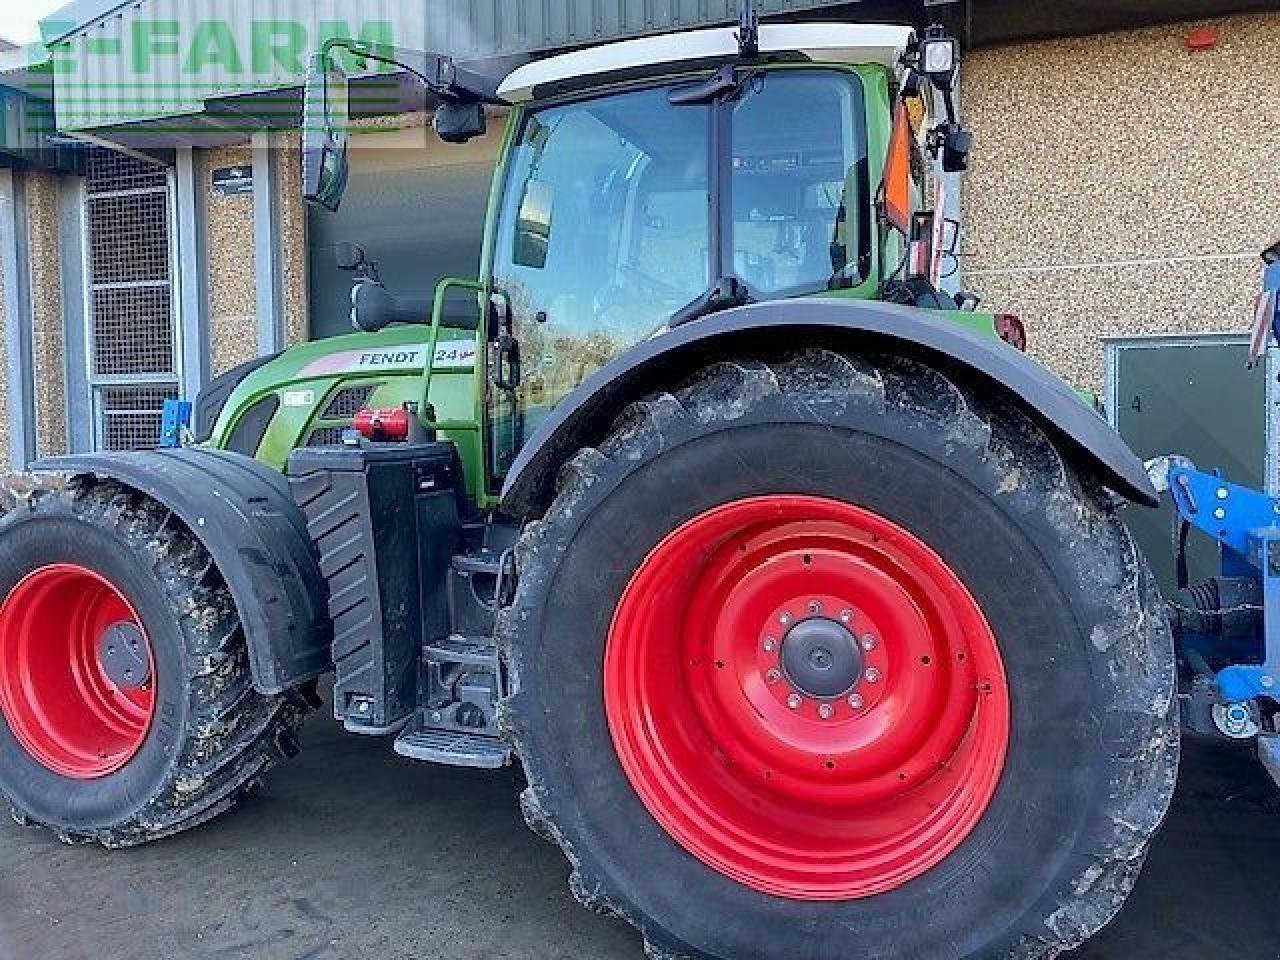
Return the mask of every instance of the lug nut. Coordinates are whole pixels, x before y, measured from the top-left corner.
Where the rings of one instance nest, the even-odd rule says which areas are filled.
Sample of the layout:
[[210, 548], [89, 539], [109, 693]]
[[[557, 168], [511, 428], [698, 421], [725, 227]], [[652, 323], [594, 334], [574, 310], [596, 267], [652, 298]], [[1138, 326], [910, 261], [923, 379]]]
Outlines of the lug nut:
[[780, 671], [776, 669], [772, 669], [766, 675], [766, 680], [768, 684], [775, 685], [781, 681], [782, 675]]
[[777, 639], [770, 637], [765, 639], [763, 646], [764, 651], [768, 653], [776, 652], [778, 645]]
[[793, 619], [791, 613], [784, 612], [779, 617], [779, 623], [784, 626], [790, 625]]
[[863, 709], [865, 705], [865, 700], [860, 694], [852, 694], [848, 700], [849, 705], [854, 711], [859, 711]]
[[877, 641], [875, 637], [870, 635], [867, 635], [862, 639], [861, 644], [864, 651], [870, 652], [876, 649]]
[[840, 617], [841, 622], [845, 624], [852, 622], [854, 615], [852, 610], [845, 610], [841, 612]]
[[865, 679], [868, 683], [875, 684], [879, 682], [882, 678], [881, 670], [873, 667], [866, 670], [865, 675]]
[[821, 614], [823, 609], [823, 604], [819, 601], [815, 600], [810, 603], [808, 608], [810, 613], [815, 616]]
[[819, 706], [819, 715], [822, 719], [827, 720], [831, 719], [834, 715], [835, 711], [833, 706], [828, 703], [824, 703]]
[[788, 707], [792, 710], [798, 710], [803, 706], [803, 698], [798, 694], [792, 693], [787, 700]]

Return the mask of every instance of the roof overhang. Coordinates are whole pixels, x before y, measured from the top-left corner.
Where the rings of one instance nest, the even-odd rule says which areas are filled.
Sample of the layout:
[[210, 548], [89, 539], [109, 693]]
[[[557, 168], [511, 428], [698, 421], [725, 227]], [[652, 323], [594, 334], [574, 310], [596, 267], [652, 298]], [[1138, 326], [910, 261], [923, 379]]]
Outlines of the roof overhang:
[[53, 79], [47, 63], [32, 63], [25, 50], [11, 46], [0, 51], [0, 167], [26, 167], [69, 172], [78, 171], [81, 166], [81, 151], [57, 135], [53, 99]]

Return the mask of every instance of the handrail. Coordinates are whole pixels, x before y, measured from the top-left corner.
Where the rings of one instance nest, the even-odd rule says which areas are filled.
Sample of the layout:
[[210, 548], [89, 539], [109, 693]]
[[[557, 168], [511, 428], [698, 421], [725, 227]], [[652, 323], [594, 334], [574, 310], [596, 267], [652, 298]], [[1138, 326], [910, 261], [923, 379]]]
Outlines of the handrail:
[[[430, 409], [430, 392], [435, 372], [436, 358], [442, 326], [444, 307], [447, 296], [454, 289], [471, 290], [477, 294], [477, 310], [481, 313], [476, 328], [476, 374], [473, 378], [473, 389], [478, 394], [483, 388], [483, 355], [486, 333], [486, 320], [480, 298], [485, 292], [485, 285], [480, 282], [446, 277], [438, 284], [435, 292], [424, 374], [422, 409], [424, 413]], [[434, 420], [426, 425], [432, 430], [451, 429], [480, 429], [480, 420], [468, 425], [465, 421], [439, 422]], [[478, 412], [480, 400], [476, 400], [473, 406]]]

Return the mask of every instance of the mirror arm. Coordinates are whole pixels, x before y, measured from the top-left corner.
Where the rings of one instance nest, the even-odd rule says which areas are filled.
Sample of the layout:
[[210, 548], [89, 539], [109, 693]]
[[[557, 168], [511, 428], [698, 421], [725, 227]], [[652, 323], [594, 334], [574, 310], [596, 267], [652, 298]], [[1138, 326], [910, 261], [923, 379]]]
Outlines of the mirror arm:
[[462, 67], [450, 56], [400, 47], [391, 47], [345, 38], [329, 38], [322, 47], [322, 53], [329, 57], [335, 49], [345, 49], [356, 57], [403, 69], [420, 79], [431, 91], [444, 99], [460, 102], [479, 102], [495, 105], [508, 105], [497, 93], [501, 78]]

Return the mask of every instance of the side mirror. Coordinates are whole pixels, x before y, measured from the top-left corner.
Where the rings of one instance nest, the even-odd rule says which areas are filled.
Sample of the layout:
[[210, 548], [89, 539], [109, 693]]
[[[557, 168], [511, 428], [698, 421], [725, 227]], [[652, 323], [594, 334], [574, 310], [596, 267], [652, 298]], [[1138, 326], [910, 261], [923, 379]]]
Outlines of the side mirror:
[[444, 101], [437, 108], [433, 122], [434, 129], [443, 142], [453, 144], [461, 144], [482, 136], [487, 132], [487, 122], [483, 102], [466, 102]]
[[368, 263], [367, 255], [363, 248], [356, 244], [348, 242], [339, 242], [334, 245], [335, 262], [338, 269], [346, 271], [356, 271]]
[[961, 173], [967, 171], [973, 146], [973, 136], [971, 131], [957, 124], [949, 124], [942, 145], [942, 161], [944, 173]]
[[348, 78], [339, 65], [326, 53], [313, 56], [306, 81], [303, 114], [302, 156], [304, 197], [307, 202], [335, 211], [339, 208], [347, 183], [349, 170], [347, 154], [350, 113]]
[[514, 240], [513, 261], [515, 265], [538, 269], [546, 268], [552, 229], [554, 202], [554, 187], [548, 181], [530, 180], [526, 183], [520, 206]]

